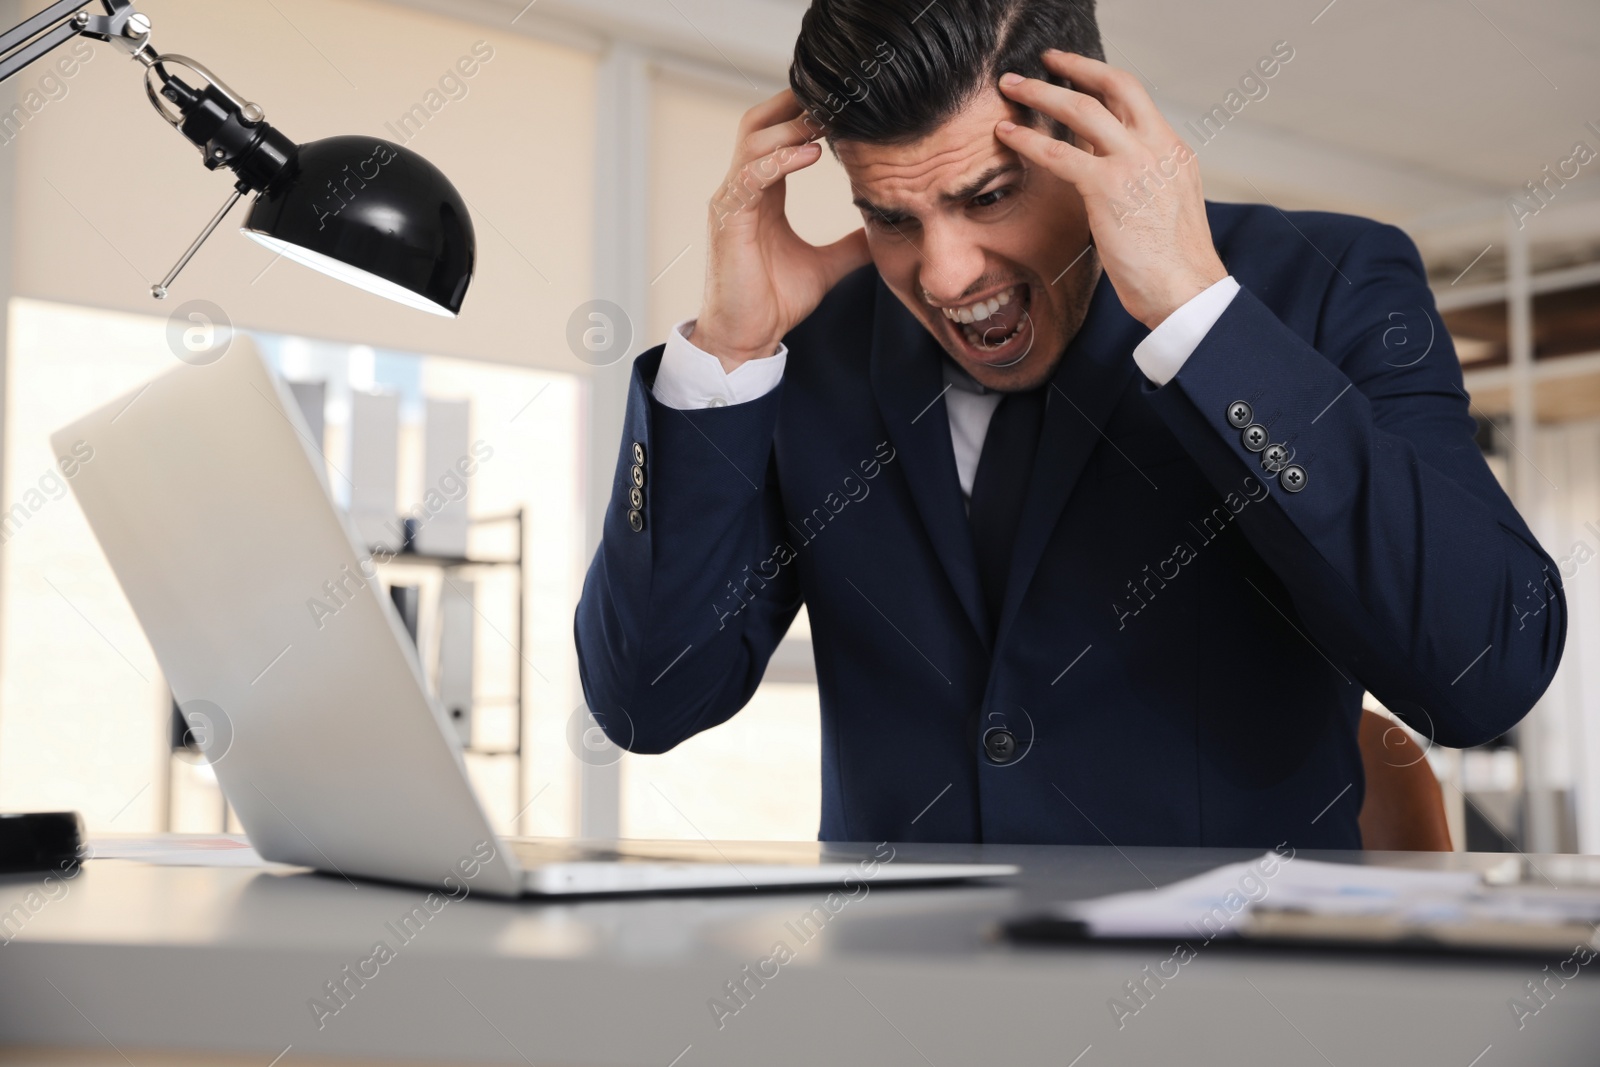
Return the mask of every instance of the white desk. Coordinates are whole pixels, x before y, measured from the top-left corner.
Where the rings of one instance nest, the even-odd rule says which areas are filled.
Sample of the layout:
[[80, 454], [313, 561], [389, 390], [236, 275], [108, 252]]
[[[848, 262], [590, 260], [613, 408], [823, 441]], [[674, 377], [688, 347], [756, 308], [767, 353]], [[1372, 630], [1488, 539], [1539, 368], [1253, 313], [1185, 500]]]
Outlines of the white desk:
[[[1203, 948], [1120, 1029], [1108, 1003], [1172, 950], [1020, 948], [986, 939], [992, 922], [1047, 901], [1167, 882], [1250, 853], [1212, 850], [901, 845], [898, 859], [964, 858], [1021, 863], [1024, 875], [985, 886], [872, 889], [831, 916], [808, 942], [789, 926], [825, 898], [822, 892], [639, 899], [561, 904], [503, 903], [474, 898], [447, 905], [319, 1030], [308, 1001], [389, 933], [387, 926], [421, 903], [424, 892], [284, 870], [165, 868], [111, 860], [90, 861], [66, 895], [39, 908], [0, 953], [0, 1064], [269, 1064], [287, 1048], [279, 1066], [356, 1061], [689, 1067], [716, 1064], [1048, 1065], [1257, 1064], [1286, 1067], [1575, 1065], [1600, 1064], [1600, 959], [1588, 965], [1519, 1030], [1509, 1003], [1561, 962], [1459, 960]], [[709, 1002], [764, 959], [781, 939], [796, 953], [719, 1028]], [[0, 879], [0, 909], [19, 902], [36, 881]], [[1392, 857], [1429, 865], [1482, 864], [1499, 857]]]

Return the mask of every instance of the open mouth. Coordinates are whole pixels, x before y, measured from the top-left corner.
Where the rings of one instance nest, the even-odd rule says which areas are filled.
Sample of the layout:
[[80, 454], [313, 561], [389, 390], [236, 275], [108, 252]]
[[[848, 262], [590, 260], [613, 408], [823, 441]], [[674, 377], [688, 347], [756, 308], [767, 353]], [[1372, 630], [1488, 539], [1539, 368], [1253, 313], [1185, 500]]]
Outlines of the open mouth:
[[1031, 348], [1034, 332], [1028, 311], [1031, 301], [1031, 286], [1018, 284], [967, 305], [940, 308], [956, 340], [973, 361], [996, 367], [1012, 366], [1026, 356]]

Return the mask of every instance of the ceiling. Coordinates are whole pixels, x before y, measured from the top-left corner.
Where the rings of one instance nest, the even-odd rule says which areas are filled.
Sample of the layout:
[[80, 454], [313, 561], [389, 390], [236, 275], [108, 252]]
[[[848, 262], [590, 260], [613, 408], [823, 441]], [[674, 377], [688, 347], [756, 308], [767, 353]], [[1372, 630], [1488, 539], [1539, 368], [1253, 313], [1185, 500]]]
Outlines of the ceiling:
[[[1600, 103], [1600, 4], [1597, 0], [1217, 0], [1100, 0], [1100, 18], [1110, 61], [1139, 73], [1176, 127], [1220, 104], [1245, 73], [1281, 40], [1294, 49], [1294, 57], [1201, 154], [1209, 196], [1354, 211], [1412, 225], [1477, 216], [1495, 231], [1505, 226], [1505, 196], [1568, 156], [1580, 138], [1599, 152]], [[805, 0], [542, 0], [524, 10], [527, 0], [393, 0], [505, 24], [521, 10], [517, 25], [631, 40], [654, 51], [693, 58], [756, 93], [782, 84]], [[1600, 196], [1599, 159], [1559, 194], [1572, 202]]]
[[1140, 71], [1177, 111], [1208, 109], [1274, 41], [1288, 41], [1296, 56], [1271, 83], [1271, 93], [1240, 114], [1262, 133], [1292, 143], [1308, 143], [1412, 177], [1435, 188], [1438, 202], [1411, 200], [1409, 188], [1393, 198], [1397, 205], [1430, 214], [1478, 197], [1497, 197], [1537, 176], [1542, 167], [1566, 158], [1580, 136], [1600, 150], [1600, 135], [1583, 127], [1586, 120], [1600, 121], [1600, 68], [1592, 60], [1600, 50], [1600, 5], [1593, 0], [1403, 0], [1295, 0], [1211, 0], [1199, 5], [1164, 0], [1106, 0], [1100, 11], [1110, 57]]

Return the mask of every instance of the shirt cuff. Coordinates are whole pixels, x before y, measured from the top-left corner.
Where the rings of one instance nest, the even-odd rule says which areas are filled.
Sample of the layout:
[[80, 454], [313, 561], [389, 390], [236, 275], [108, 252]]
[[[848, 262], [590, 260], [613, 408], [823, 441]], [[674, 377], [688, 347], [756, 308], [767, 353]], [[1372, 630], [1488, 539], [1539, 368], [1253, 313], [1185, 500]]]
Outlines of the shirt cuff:
[[1134, 349], [1133, 358], [1140, 369], [1151, 382], [1158, 386], [1164, 385], [1175, 376], [1231, 303], [1241, 287], [1231, 275], [1208, 287], [1172, 313]]
[[694, 345], [688, 338], [696, 322], [692, 318], [678, 324], [670, 331], [652, 390], [655, 399], [667, 407], [683, 410], [725, 406], [754, 400], [768, 393], [780, 383], [786, 363], [787, 347], [781, 343], [773, 356], [748, 360], [728, 374], [717, 358]]

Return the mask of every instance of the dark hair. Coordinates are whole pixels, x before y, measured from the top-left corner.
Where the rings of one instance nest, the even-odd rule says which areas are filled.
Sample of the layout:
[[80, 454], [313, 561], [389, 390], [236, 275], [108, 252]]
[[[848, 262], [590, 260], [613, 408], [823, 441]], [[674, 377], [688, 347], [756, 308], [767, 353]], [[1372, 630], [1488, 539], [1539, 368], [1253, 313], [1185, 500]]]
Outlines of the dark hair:
[[[1105, 59], [1092, 0], [814, 0], [804, 16], [790, 71], [790, 86], [830, 139], [901, 145], [922, 139], [961, 111], [983, 88], [996, 86], [999, 76], [1008, 71], [1061, 84], [1061, 80], [1046, 69], [1039, 54], [1050, 47]], [[1025, 108], [1024, 121], [1034, 122], [1037, 116]], [[1049, 125], [1058, 136], [1065, 132], [1053, 121]]]

